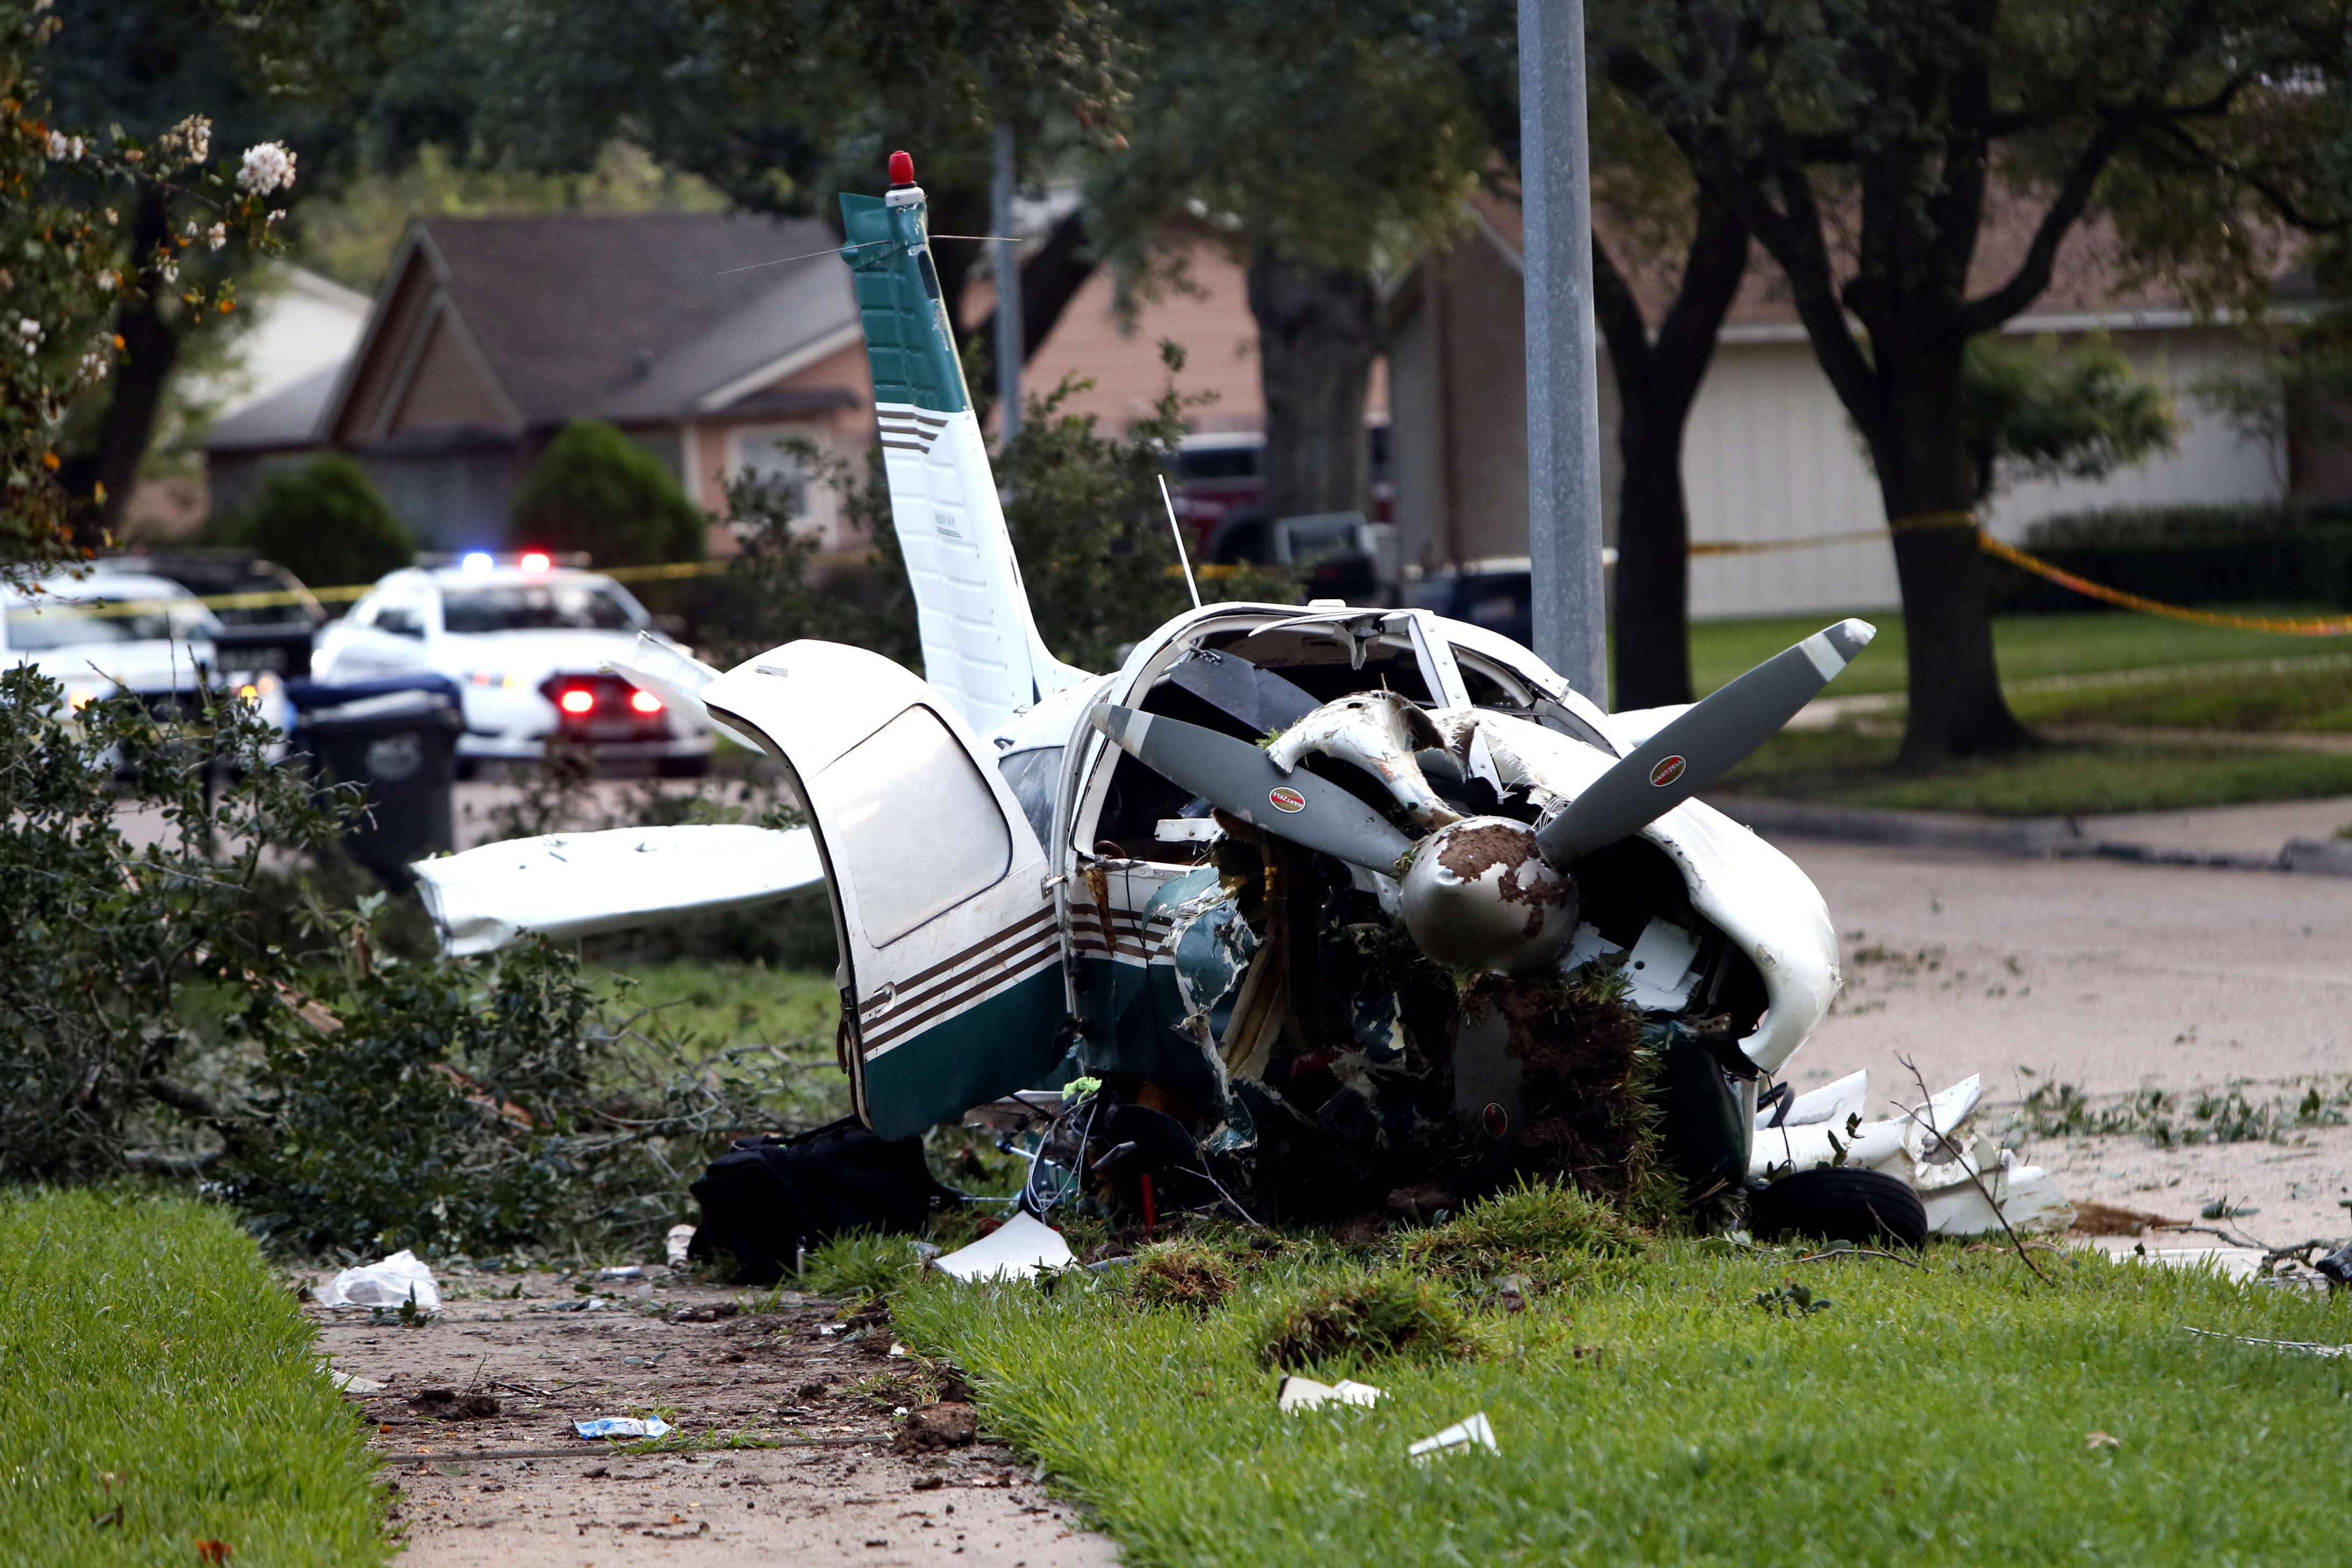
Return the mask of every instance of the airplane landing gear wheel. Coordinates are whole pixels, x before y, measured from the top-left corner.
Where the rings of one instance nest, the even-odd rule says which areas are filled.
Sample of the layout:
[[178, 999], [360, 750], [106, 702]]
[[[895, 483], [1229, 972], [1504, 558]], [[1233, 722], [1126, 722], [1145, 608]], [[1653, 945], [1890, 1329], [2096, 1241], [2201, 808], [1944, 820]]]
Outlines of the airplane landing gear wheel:
[[1751, 1230], [1760, 1238], [1773, 1241], [1790, 1235], [1847, 1241], [1859, 1246], [1890, 1243], [1915, 1249], [1925, 1243], [1928, 1221], [1921, 1200], [1905, 1181], [1882, 1172], [1838, 1167], [1822, 1167], [1793, 1173], [1749, 1195]]

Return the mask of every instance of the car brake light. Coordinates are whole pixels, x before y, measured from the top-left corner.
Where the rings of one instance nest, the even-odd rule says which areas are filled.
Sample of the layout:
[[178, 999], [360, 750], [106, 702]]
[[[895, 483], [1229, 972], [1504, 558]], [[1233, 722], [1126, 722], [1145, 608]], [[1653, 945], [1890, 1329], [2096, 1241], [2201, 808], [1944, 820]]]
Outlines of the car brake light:
[[629, 706], [636, 713], [648, 716], [659, 713], [663, 709], [662, 700], [651, 692], [642, 689], [634, 690], [629, 699]]
[[592, 711], [595, 705], [595, 697], [592, 691], [583, 688], [571, 688], [563, 690], [558, 698], [558, 706], [565, 713], [576, 716], [584, 715]]

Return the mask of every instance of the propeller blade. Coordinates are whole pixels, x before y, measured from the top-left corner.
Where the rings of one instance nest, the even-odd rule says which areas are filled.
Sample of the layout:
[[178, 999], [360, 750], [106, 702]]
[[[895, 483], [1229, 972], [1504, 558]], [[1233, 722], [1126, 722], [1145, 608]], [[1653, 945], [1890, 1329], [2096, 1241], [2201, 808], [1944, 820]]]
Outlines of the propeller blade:
[[1775, 734], [1873, 639], [1876, 628], [1859, 619], [1848, 619], [1813, 635], [1717, 690], [1664, 727], [1538, 827], [1537, 845], [1546, 862], [1560, 869], [1575, 858], [1630, 836], [1715, 781]]
[[1199, 726], [1114, 705], [1102, 705], [1090, 713], [1095, 727], [1139, 763], [1240, 819], [1307, 848], [1387, 873], [1413, 841], [1368, 805], [1341, 787], [1301, 769], [1285, 774], [1257, 745]]

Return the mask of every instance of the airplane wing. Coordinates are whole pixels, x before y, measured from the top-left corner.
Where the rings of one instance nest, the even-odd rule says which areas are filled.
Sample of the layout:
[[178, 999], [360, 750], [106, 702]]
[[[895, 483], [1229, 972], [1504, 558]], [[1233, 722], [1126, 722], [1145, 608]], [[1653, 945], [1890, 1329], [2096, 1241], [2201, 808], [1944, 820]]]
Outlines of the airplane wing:
[[892, 157], [894, 186], [885, 197], [841, 195], [848, 260], [863, 320], [894, 521], [917, 605], [925, 676], [977, 732], [985, 735], [1044, 696], [1086, 678], [1049, 654], [1036, 629], [1005, 523], [976, 414], [971, 405], [929, 247], [924, 192], [912, 183], [911, 163], [902, 153]]
[[441, 935], [444, 953], [457, 957], [492, 952], [527, 932], [559, 938], [621, 930], [767, 901], [823, 882], [824, 869], [814, 837], [806, 828], [781, 831], [748, 826], [715, 824], [556, 834], [499, 842], [414, 864], [421, 895]]

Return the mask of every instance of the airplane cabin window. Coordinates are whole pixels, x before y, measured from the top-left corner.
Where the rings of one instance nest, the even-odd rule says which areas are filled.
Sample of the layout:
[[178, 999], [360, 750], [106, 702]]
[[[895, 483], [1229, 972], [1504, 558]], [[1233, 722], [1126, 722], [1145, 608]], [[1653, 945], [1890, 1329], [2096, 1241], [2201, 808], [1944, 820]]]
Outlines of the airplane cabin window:
[[1010, 868], [1012, 840], [995, 796], [971, 760], [938, 717], [924, 707], [910, 708], [825, 768], [811, 784], [834, 865], [848, 876], [866, 937], [877, 949], [898, 940], [937, 915], [996, 884]]
[[1005, 753], [998, 758], [998, 766], [1042, 846], [1050, 845], [1052, 823], [1064, 747], [1047, 747]]

